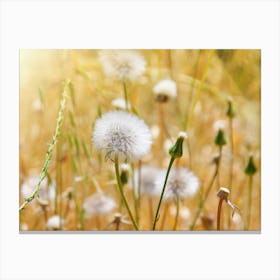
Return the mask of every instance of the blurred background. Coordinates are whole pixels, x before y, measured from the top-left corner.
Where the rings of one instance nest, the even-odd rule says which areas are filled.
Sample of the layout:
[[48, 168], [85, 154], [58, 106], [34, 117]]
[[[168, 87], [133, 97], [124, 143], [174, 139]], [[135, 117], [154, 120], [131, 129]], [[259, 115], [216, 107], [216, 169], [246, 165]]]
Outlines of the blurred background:
[[[138, 50], [146, 61], [146, 70], [143, 76], [133, 82], [127, 84], [132, 111], [144, 120], [151, 129], [153, 136], [153, 144], [151, 152], [142, 161], [142, 166], [146, 165], [166, 168], [170, 158], [167, 150], [176, 140], [178, 132], [187, 130], [188, 140], [184, 145], [184, 155], [176, 164], [191, 169], [200, 180], [200, 192], [194, 197], [182, 202], [177, 230], [189, 230], [198, 208], [201, 195], [211, 180], [215, 167], [213, 161], [219, 150], [214, 141], [218, 128], [223, 128], [228, 141], [223, 150], [219, 174], [220, 186], [215, 183], [193, 230], [211, 230], [215, 229], [218, 200], [216, 194], [219, 187], [228, 187], [232, 171], [232, 183], [230, 199], [241, 210], [231, 219], [231, 207], [224, 206], [222, 228], [226, 230], [243, 230], [248, 212], [249, 176], [243, 172], [252, 154], [257, 170], [253, 177], [251, 220], [249, 230], [260, 230], [261, 197], [260, 174], [260, 124], [261, 50], [162, 50]], [[19, 203], [21, 204], [35, 186], [44, 163], [46, 152], [54, 132], [64, 80], [70, 78], [70, 84], [61, 135], [55, 149], [39, 202], [37, 198], [20, 213], [20, 230], [115, 230], [116, 212], [121, 213], [123, 220], [120, 224], [121, 231], [134, 229], [127, 221], [126, 210], [116, 207], [107, 213], [91, 215], [86, 215], [83, 203], [90, 195], [101, 192], [113, 198], [117, 205], [119, 200], [113, 166], [110, 161], [104, 161], [104, 155], [96, 152], [91, 141], [93, 127], [96, 119], [104, 113], [114, 109], [112, 100], [123, 97], [123, 87], [121, 83], [105, 76], [98, 58], [98, 50], [20, 50], [20, 151]], [[156, 102], [152, 89], [161, 79], [173, 79], [177, 85], [177, 98], [161, 106]], [[150, 202], [155, 209], [158, 199], [142, 197], [141, 220], [141, 230], [150, 230], [151, 214], [148, 206]], [[162, 230], [171, 230], [174, 218], [174, 206], [171, 202], [166, 208], [165, 223], [160, 222]], [[233, 167], [231, 172], [230, 163], [232, 159], [230, 121], [227, 113], [229, 99], [232, 103], [236, 115], [232, 118], [233, 138]], [[133, 200], [130, 182], [125, 187], [126, 196], [132, 205]], [[168, 128], [170, 137], [164, 136], [161, 130], [163, 120]]]

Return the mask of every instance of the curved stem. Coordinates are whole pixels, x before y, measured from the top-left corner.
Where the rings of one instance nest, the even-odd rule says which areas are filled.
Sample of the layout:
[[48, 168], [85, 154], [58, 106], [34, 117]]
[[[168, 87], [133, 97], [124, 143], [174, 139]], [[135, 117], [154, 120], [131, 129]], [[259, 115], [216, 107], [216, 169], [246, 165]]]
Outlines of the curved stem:
[[123, 202], [126, 207], [127, 211], [132, 222], [136, 230], [139, 230], [138, 226], [135, 221], [133, 217], [132, 213], [130, 209], [127, 201], [124, 194], [119, 172], [119, 163], [117, 155], [115, 158], [115, 169], [117, 181], [117, 186]]
[[158, 220], [158, 218], [159, 212], [163, 197], [167, 182], [168, 177], [173, 163], [175, 159], [174, 157], [171, 157], [169, 165], [167, 171], [164, 184], [161, 194], [157, 209], [155, 218], [153, 224], [153, 230], [155, 230], [156, 224]]
[[66, 105], [67, 93], [66, 91], [68, 86], [70, 82], [70, 80], [66, 80], [65, 83], [59, 108], [58, 115], [56, 122], [55, 131], [53, 135], [51, 143], [48, 148], [46, 154], [45, 161], [42, 169], [40, 173], [40, 179], [32, 193], [29, 197], [25, 199], [24, 203], [19, 207], [19, 212], [20, 212], [25, 209], [26, 206], [33, 200], [38, 196], [39, 190], [40, 192], [42, 182], [47, 175], [50, 162], [51, 162], [53, 151], [57, 143], [59, 136], [61, 132], [61, 127], [63, 122], [64, 116], [64, 112]]

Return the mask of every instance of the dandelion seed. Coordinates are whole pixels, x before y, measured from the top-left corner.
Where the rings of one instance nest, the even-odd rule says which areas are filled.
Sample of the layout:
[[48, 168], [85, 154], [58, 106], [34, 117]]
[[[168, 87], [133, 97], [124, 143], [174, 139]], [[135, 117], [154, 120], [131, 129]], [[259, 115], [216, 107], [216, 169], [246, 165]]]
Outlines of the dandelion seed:
[[60, 228], [60, 223], [62, 227], [64, 225], [64, 221], [59, 215], [55, 215], [51, 217], [48, 220], [46, 225], [47, 229], [52, 230], [59, 230]]
[[[41, 184], [41, 188], [39, 192], [39, 198], [41, 198], [43, 200], [49, 200], [53, 201], [55, 198], [55, 192], [56, 186], [55, 181], [52, 181], [51, 184], [48, 185], [47, 178], [44, 178], [44, 179]], [[34, 175], [36, 176], [31, 176], [25, 181], [23, 183], [21, 187], [21, 193], [23, 198], [26, 199], [32, 194], [34, 190], [40, 179], [40, 176], [38, 175]]]
[[115, 200], [113, 198], [102, 193], [96, 193], [86, 198], [83, 204], [83, 207], [87, 216], [90, 217], [97, 215], [104, 214], [111, 212], [116, 206]]
[[145, 71], [146, 66], [146, 62], [142, 55], [136, 51], [128, 50], [103, 50], [99, 52], [99, 60], [102, 65], [105, 76], [112, 77], [118, 80], [124, 81], [129, 80], [133, 81], [142, 75]]
[[[126, 102], [125, 99], [121, 98], [117, 98], [115, 99], [111, 102], [111, 104], [112, 106], [119, 110], [126, 110]], [[130, 103], [127, 104], [128, 105], [128, 109], [132, 108], [131, 107]]]
[[[171, 170], [169, 177], [167, 181], [166, 189], [164, 194], [164, 198], [167, 200], [175, 199], [180, 198], [178, 199], [190, 198], [194, 196], [197, 192], [199, 188], [199, 181], [198, 179], [193, 172], [190, 171], [185, 168], [175, 168]], [[156, 184], [159, 185], [162, 189], [162, 186], [164, 182], [165, 176], [165, 172], [163, 171], [157, 179]]]
[[153, 91], [156, 97], [156, 101], [164, 103], [164, 102], [168, 102], [171, 98], [172, 99], [176, 98], [177, 94], [177, 87], [175, 81], [174, 81], [170, 79], [165, 79], [163, 80], [162, 80], [154, 86]]
[[148, 153], [151, 147], [152, 140], [151, 139], [151, 133], [145, 122], [134, 115], [123, 111], [112, 111], [104, 115], [96, 121], [95, 126], [93, 133], [93, 142], [97, 150], [106, 150], [106, 157], [113, 159], [117, 156], [118, 157], [124, 157], [132, 161], [139, 160]]

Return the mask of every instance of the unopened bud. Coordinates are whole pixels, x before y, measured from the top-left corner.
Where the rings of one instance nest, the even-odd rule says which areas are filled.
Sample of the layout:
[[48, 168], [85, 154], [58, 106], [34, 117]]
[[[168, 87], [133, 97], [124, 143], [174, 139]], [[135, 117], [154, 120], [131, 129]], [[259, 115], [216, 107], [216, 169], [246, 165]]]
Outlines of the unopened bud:
[[252, 154], [249, 158], [248, 164], [247, 165], [244, 171], [247, 175], [254, 175], [252, 174], [256, 173], [257, 169], [253, 161], [253, 157]]
[[169, 153], [171, 157], [176, 158], [178, 158], [182, 157], [183, 153], [183, 142], [186, 137], [187, 139], [187, 133], [184, 132], [180, 132], [177, 139], [176, 143], [169, 149]]
[[224, 132], [222, 129], [219, 129], [217, 134], [215, 138], [215, 144], [219, 146], [222, 146], [226, 144], [227, 142], [225, 137]]

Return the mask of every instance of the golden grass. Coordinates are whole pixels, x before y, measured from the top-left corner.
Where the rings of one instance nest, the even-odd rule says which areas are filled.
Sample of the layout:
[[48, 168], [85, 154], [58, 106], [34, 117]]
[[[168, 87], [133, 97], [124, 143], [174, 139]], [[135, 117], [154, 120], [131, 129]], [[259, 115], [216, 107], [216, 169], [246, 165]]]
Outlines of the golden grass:
[[[162, 118], [152, 92], [153, 86], [161, 79], [171, 76], [178, 84], [178, 98], [164, 105], [163, 116], [174, 144], [179, 131], [187, 129], [189, 143], [184, 142], [184, 156], [174, 164], [192, 169], [200, 179], [201, 187], [199, 194], [193, 198], [182, 202], [181, 211], [187, 211], [184, 207], [188, 208], [190, 216], [182, 215], [176, 230], [188, 230], [199, 205], [199, 198], [212, 178], [215, 167], [212, 159], [219, 150], [214, 141], [216, 134], [213, 126], [217, 120], [226, 120], [225, 134], [228, 140], [223, 149], [222, 161], [220, 167], [220, 185], [215, 183], [194, 230], [203, 230], [216, 229], [216, 214], [219, 201], [216, 195], [219, 187], [228, 187], [230, 179], [230, 133], [227, 115], [228, 97], [232, 98], [236, 114], [233, 120], [233, 134], [234, 154], [233, 180], [230, 198], [241, 210], [241, 220], [229, 221], [230, 208], [223, 204], [223, 215], [220, 227], [225, 230], [243, 230], [248, 210], [249, 179], [244, 172], [249, 157], [252, 153], [258, 172], [254, 175], [253, 182], [251, 221], [249, 230], [260, 230], [260, 203], [261, 197], [260, 174], [260, 50], [140, 50], [147, 62], [146, 74], [133, 83], [128, 83], [129, 100], [138, 115], [151, 127], [160, 124]], [[29, 205], [21, 212], [20, 223], [22, 228], [27, 226], [29, 230], [45, 230], [47, 218], [57, 213], [65, 219], [64, 230], [92, 230], [96, 229], [115, 230], [115, 225], [108, 226], [113, 220], [113, 213], [88, 219], [83, 213], [82, 206], [84, 199], [99, 189], [112, 196], [119, 202], [113, 165], [110, 161], [104, 161], [104, 155], [97, 154], [91, 142], [92, 131], [95, 121], [101, 114], [113, 109], [110, 103], [115, 97], [123, 97], [122, 83], [105, 77], [98, 60], [98, 52], [94, 50], [21, 50], [20, 55], [20, 184], [30, 176], [39, 173], [42, 168], [48, 146], [51, 142], [55, 126], [64, 79], [71, 79], [71, 85], [68, 89], [68, 97], [61, 134], [51, 161], [48, 174], [50, 180], [57, 180], [57, 199], [44, 208], [36, 202]], [[142, 160], [142, 164], [153, 165], [166, 168], [170, 159], [168, 152], [162, 147], [167, 135], [161, 134], [154, 141], [151, 152]], [[151, 230], [151, 216], [150, 205], [153, 204], [153, 216], [159, 199], [143, 197], [141, 201], [140, 230]], [[163, 230], [172, 230], [174, 219], [174, 203], [162, 206], [160, 219], [158, 223]], [[134, 211], [131, 189], [126, 186], [125, 194]], [[133, 230], [132, 225], [121, 224], [120, 230]], [[74, 179], [83, 176], [82, 182]], [[73, 197], [69, 201], [69, 189]], [[24, 200], [20, 196], [20, 204]], [[127, 213], [123, 207], [122, 212]]]

